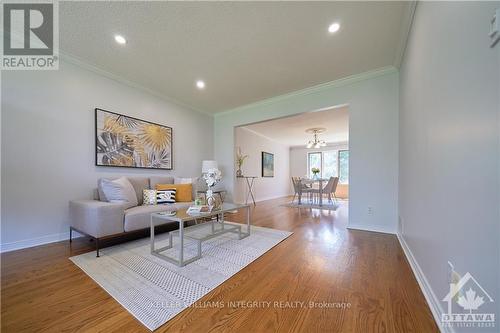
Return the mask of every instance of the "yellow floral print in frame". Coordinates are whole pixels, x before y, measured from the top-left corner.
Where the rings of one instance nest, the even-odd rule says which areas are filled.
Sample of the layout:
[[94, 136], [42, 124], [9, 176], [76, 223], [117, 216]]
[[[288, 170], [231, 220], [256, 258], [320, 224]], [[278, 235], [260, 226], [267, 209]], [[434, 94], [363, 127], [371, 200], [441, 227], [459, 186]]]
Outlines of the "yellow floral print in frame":
[[165, 126], [97, 108], [95, 109], [96, 141], [96, 166], [103, 166], [125, 167], [140, 168], [163, 169], [171, 170], [173, 165], [173, 160], [172, 141], [173, 132], [171, 127]]

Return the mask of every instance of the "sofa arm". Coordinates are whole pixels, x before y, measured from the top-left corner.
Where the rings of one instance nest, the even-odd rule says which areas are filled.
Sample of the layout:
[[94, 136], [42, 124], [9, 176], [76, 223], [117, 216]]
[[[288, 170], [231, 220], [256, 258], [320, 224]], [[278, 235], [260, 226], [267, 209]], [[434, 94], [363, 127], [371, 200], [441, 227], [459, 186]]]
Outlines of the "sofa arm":
[[98, 238], [120, 233], [124, 232], [124, 206], [121, 204], [105, 202], [94, 200], [75, 200], [69, 202], [69, 207], [70, 225], [78, 231], [79, 230], [93, 237]]

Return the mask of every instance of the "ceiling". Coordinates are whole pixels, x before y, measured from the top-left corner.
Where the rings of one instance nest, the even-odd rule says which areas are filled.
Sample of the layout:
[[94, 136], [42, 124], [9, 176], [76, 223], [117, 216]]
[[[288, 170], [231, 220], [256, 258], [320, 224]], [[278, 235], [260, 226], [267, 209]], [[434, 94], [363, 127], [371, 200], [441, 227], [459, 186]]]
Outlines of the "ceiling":
[[344, 143], [349, 141], [349, 120], [348, 107], [340, 107], [316, 112], [309, 112], [294, 116], [277, 119], [244, 126], [243, 127], [277, 142], [290, 146], [305, 146], [308, 141], [312, 139], [312, 134], [306, 133], [306, 129], [311, 128], [326, 128], [326, 132], [319, 135], [319, 139], [323, 140], [328, 143]]
[[[411, 6], [409, 2], [137, 2], [105, 1], [101, 2], [63, 1], [60, 5], [60, 49], [62, 55], [90, 65], [198, 110], [211, 113], [221, 112], [232, 108], [382, 67], [397, 65], [405, 39], [401, 33], [409, 28], [408, 12]], [[336, 34], [330, 34], [326, 31], [331, 22], [339, 22], [342, 26]], [[114, 34], [122, 34], [127, 40], [127, 45], [119, 45], [114, 40]], [[197, 78], [206, 81], [206, 88], [200, 92], [195, 85]]]

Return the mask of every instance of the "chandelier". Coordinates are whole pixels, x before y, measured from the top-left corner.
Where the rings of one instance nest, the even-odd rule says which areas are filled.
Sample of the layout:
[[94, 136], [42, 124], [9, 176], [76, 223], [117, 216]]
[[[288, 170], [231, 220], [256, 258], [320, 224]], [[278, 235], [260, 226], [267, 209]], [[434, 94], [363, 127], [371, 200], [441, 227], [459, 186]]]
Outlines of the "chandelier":
[[323, 140], [318, 139], [318, 135], [326, 131], [326, 129], [324, 128], [310, 128], [306, 130], [306, 133], [313, 134], [313, 139], [308, 141], [308, 142], [306, 146], [309, 150], [309, 148], [314, 148], [318, 149], [318, 148], [326, 146], [326, 142]]

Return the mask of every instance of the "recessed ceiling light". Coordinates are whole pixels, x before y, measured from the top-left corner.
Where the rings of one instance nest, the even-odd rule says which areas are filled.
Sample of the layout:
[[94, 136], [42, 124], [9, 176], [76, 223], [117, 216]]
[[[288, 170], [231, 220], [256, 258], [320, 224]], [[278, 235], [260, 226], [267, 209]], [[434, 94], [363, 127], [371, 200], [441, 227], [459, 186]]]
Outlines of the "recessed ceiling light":
[[115, 35], [114, 38], [116, 42], [122, 45], [126, 44], [127, 42], [127, 41], [123, 36], [119, 35]]
[[201, 80], [197, 80], [196, 83], [196, 87], [199, 89], [204, 89], [205, 87], [205, 82]]
[[340, 28], [340, 24], [338, 23], [332, 23], [328, 28], [328, 32], [330, 33], [334, 33], [338, 31]]

